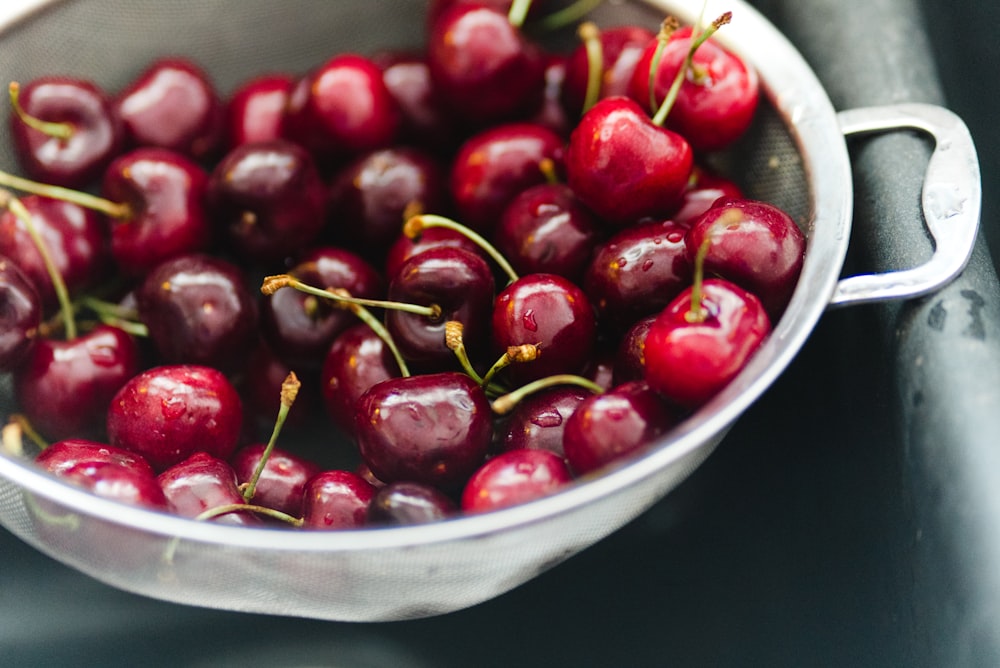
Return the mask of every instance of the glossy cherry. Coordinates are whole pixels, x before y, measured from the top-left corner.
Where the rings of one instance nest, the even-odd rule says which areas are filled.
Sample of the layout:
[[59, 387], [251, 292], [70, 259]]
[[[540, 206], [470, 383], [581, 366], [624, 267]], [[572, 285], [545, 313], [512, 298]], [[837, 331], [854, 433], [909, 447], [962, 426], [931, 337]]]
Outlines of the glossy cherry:
[[151, 471], [146, 472], [108, 462], [85, 462], [71, 466], [61, 471], [59, 476], [87, 489], [96, 495], [131, 505], [141, 506], [157, 510], [168, 510], [168, 503], [155, 474]]
[[572, 481], [573, 477], [563, 457], [546, 449], [518, 449], [502, 453], [490, 459], [471, 476], [463, 489], [461, 497], [461, 507], [464, 513], [482, 513], [528, 502], [553, 494]]
[[25, 360], [38, 338], [43, 312], [43, 306], [35, 286], [10, 258], [0, 256], [0, 370], [9, 371]]
[[[244, 501], [238, 486], [236, 474], [226, 461], [205, 452], [196, 452], [159, 473], [158, 480], [171, 512], [184, 517], [195, 518], [212, 509], [235, 504], [242, 505]], [[262, 524], [261, 518], [249, 512], [228, 512], [211, 518], [212, 522], [241, 526], [257, 526]]]
[[376, 492], [369, 505], [367, 513], [367, 525], [381, 525], [396, 526], [422, 524], [443, 520], [457, 514], [458, 507], [451, 497], [436, 488], [426, 484], [409, 481], [401, 481], [381, 486]]
[[631, 381], [643, 380], [645, 376], [645, 349], [646, 337], [650, 327], [658, 314], [654, 314], [642, 318], [635, 322], [625, 333], [619, 341], [614, 360], [613, 384], [617, 385]]
[[156, 470], [161, 471], [186, 459], [196, 452], [204, 451], [220, 459], [225, 459], [232, 455], [238, 445], [243, 419], [241, 402], [236, 390], [227, 378], [215, 368], [193, 365], [166, 365], [144, 371], [127, 382], [114, 397], [107, 412], [107, 431], [111, 444], [142, 454]]
[[[602, 57], [600, 80], [601, 84], [597, 99], [609, 97], [627, 95], [634, 71], [647, 46], [656, 36], [646, 27], [635, 25], [620, 25], [599, 30], [598, 36]], [[563, 84], [561, 100], [571, 118], [577, 119], [583, 113], [591, 67], [585, 44], [581, 43], [572, 50], [567, 58], [565, 80]]]
[[44, 469], [58, 476], [69, 470], [79, 466], [102, 464], [112, 464], [120, 468], [133, 469], [148, 475], [155, 475], [153, 469], [146, 459], [137, 453], [102, 442], [76, 438], [72, 438], [54, 442], [40, 452], [35, 458], [35, 462]]
[[[254, 504], [281, 511], [294, 517], [301, 517], [303, 509], [303, 496], [307, 482], [321, 471], [319, 465], [305, 458], [275, 446], [270, 453], [261, 474], [256, 483], [253, 496], [249, 501]], [[230, 458], [229, 463], [235, 472], [238, 482], [242, 485], [251, 480], [256, 471], [266, 448], [266, 444], [256, 443], [239, 448]]]
[[463, 139], [463, 131], [457, 125], [440, 98], [436, 93], [424, 51], [410, 52], [387, 51], [374, 54], [373, 61], [382, 69], [384, 83], [400, 109], [401, 121], [398, 140], [401, 145], [415, 146], [439, 156], [449, 156]]
[[584, 400], [594, 394], [586, 389], [570, 385], [553, 387], [531, 395], [521, 400], [510, 414], [504, 424], [500, 447], [503, 451], [521, 449], [545, 449], [563, 457], [563, 434], [567, 420]]
[[283, 433], [289, 433], [308, 425], [318, 403], [318, 388], [313, 377], [302, 369], [294, 370], [269, 348], [266, 342], [261, 341], [247, 359], [237, 384], [243, 406], [247, 432], [253, 438], [266, 439], [273, 431], [283, 384], [290, 372], [294, 371], [302, 381], [296, 400], [289, 410], [283, 426]]
[[303, 528], [308, 529], [335, 530], [357, 528], [365, 525], [368, 507], [375, 493], [375, 488], [366, 480], [353, 472], [341, 470], [330, 470], [319, 473], [308, 482], [303, 493]]
[[403, 263], [414, 255], [434, 247], [443, 246], [458, 247], [481, 256], [485, 255], [480, 247], [465, 234], [460, 231], [444, 227], [429, 227], [422, 230], [418, 236], [412, 238], [404, 234], [399, 234], [386, 253], [384, 271], [385, 276], [392, 277], [397, 275]]
[[285, 110], [295, 79], [292, 75], [281, 73], [270, 73], [256, 76], [241, 83], [230, 95], [225, 105], [226, 115], [226, 145], [229, 150], [243, 144], [270, 141], [282, 138], [282, 126]]
[[683, 195], [679, 207], [671, 216], [671, 220], [678, 224], [688, 227], [702, 214], [721, 198], [744, 199], [745, 197], [742, 189], [736, 182], [702, 165], [694, 164], [688, 186]]

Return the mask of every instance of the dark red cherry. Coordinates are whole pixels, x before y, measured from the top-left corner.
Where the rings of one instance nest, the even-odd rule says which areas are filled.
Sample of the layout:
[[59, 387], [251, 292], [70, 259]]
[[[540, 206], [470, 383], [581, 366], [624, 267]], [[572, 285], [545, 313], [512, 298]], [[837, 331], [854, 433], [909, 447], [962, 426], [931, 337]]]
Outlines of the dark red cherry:
[[317, 389], [314, 378], [302, 370], [294, 370], [275, 354], [265, 342], [261, 341], [254, 349], [247, 360], [237, 386], [242, 400], [248, 433], [257, 438], [267, 438], [272, 433], [279, 408], [282, 385], [293, 370], [302, 382], [295, 401], [288, 413], [283, 426], [283, 434], [306, 426], [317, 403]]
[[41, 121], [67, 125], [69, 137], [58, 137], [28, 126], [18, 114], [10, 114], [11, 137], [25, 176], [44, 183], [71, 188], [83, 188], [97, 179], [109, 163], [122, 149], [124, 136], [122, 127], [105, 92], [92, 82], [64, 76], [46, 76], [35, 79], [20, 87], [18, 97], [20, 106], [28, 116]]
[[568, 137], [575, 123], [576, 117], [571, 118], [567, 113], [561, 99], [566, 73], [566, 58], [563, 54], [551, 53], [546, 57], [545, 76], [545, 87], [540, 105], [528, 119], [531, 122], [549, 128], [561, 136]]
[[570, 137], [566, 155], [567, 182], [579, 198], [600, 216], [611, 223], [624, 226], [646, 218], [666, 218], [680, 203], [687, 186], [693, 163], [693, 155], [690, 145], [681, 135], [653, 124], [644, 109], [627, 97], [610, 97], [599, 101], [582, 118]]
[[[62, 278], [70, 295], [74, 296], [94, 285], [107, 274], [109, 260], [107, 224], [96, 212], [72, 203], [35, 195], [28, 195], [19, 199], [30, 216], [33, 225], [42, 239], [56, 270]], [[17, 265], [36, 288], [46, 307], [51, 308], [57, 304], [56, 292], [46, 265], [23, 221], [6, 209], [0, 213], [0, 254], [16, 259]]]
[[[271, 451], [256, 485], [254, 494], [249, 502], [280, 511], [295, 517], [301, 517], [303, 508], [303, 495], [307, 482], [321, 471], [320, 467], [314, 462], [275, 446]], [[256, 443], [241, 448], [234, 453], [229, 461], [241, 485], [249, 482], [255, 474], [266, 447], [264, 443]]]
[[169, 149], [199, 161], [208, 157], [220, 148], [224, 139], [225, 108], [207, 72], [192, 61], [182, 58], [161, 58], [152, 62], [119, 94], [115, 103], [117, 113], [123, 122], [128, 140], [134, 146], [151, 146]]
[[156, 470], [161, 471], [182, 461], [199, 451], [204, 451], [220, 459], [227, 459], [236, 449], [242, 426], [242, 404], [235, 388], [221, 372], [213, 368], [193, 365], [167, 365], [147, 370], [129, 380], [114, 397], [107, 412], [107, 431], [111, 444], [142, 454]]
[[227, 147], [231, 149], [243, 144], [271, 141], [282, 138], [282, 124], [286, 106], [295, 82], [293, 75], [280, 73], [256, 75], [240, 84], [231, 94], [226, 103], [226, 119]]
[[102, 464], [111, 464], [120, 468], [133, 469], [148, 475], [155, 475], [153, 469], [143, 456], [137, 453], [97, 441], [75, 438], [54, 442], [40, 452], [35, 458], [35, 462], [44, 469], [56, 475], [61, 475], [66, 471], [78, 466]]
[[256, 303], [243, 275], [237, 266], [223, 259], [203, 254], [192, 254], [167, 260], [150, 271], [136, 291], [136, 300], [139, 317], [148, 329], [150, 338], [163, 361], [170, 364], [185, 363], [211, 365], [227, 370], [241, 368], [257, 341], [257, 318]]
[[519, 449], [502, 453], [490, 459], [472, 475], [463, 490], [461, 498], [461, 508], [466, 513], [477, 513], [486, 512], [524, 503], [553, 494], [572, 481], [572, 475], [563, 457], [546, 449]]
[[493, 237], [497, 249], [519, 274], [540, 273], [553, 273], [575, 282], [581, 279], [602, 233], [594, 216], [579, 200], [568, 186], [558, 183], [543, 183], [526, 189], [514, 197], [504, 210]]
[[676, 411], [661, 396], [641, 380], [620, 385], [604, 393], [587, 398], [567, 421], [564, 433], [564, 452], [572, 470], [578, 475], [586, 474], [623, 458], [647, 445], [674, 426], [677, 422]]
[[557, 173], [561, 172], [564, 159], [564, 141], [550, 129], [533, 123], [512, 123], [487, 129], [471, 137], [461, 146], [452, 163], [449, 179], [449, 190], [455, 205], [458, 221], [481, 233], [490, 234], [496, 225], [503, 210], [514, 196], [531, 186], [545, 182], [547, 178], [542, 166], [543, 161], [551, 161]]
[[504, 434], [500, 446], [504, 451], [520, 449], [541, 449], [548, 450], [563, 457], [563, 434], [566, 422], [583, 400], [591, 396], [592, 392], [576, 386], [565, 385], [553, 387], [531, 395], [521, 400], [510, 414], [504, 425]]
[[370, 59], [356, 54], [343, 53], [334, 56], [297, 82], [290, 95], [283, 127], [284, 135], [308, 149], [321, 164], [339, 161], [368, 151], [392, 145], [399, 131], [401, 117], [398, 105], [383, 81], [381, 69]]
[[693, 168], [687, 189], [682, 197], [680, 206], [671, 216], [671, 220], [680, 225], [688, 227], [702, 214], [710, 208], [720, 198], [744, 199], [743, 191], [737, 183], [703, 166], [696, 164]]
[[[426, 13], [426, 18], [428, 27], [432, 26], [434, 22], [444, 11], [453, 6], [462, 4], [484, 6], [506, 13], [510, 11], [512, 0], [430, 0]], [[533, 18], [537, 17], [539, 11], [544, 4], [544, 0], [534, 0], [529, 8], [527, 16]]]
[[409, 481], [399, 481], [378, 488], [367, 509], [367, 525], [389, 525], [394, 526], [424, 524], [443, 520], [456, 514], [458, 509], [454, 501], [447, 495], [436, 488], [426, 484]]
[[346, 245], [380, 261], [386, 249], [400, 234], [409, 211], [444, 214], [446, 202], [446, 187], [443, 169], [436, 159], [424, 151], [410, 147], [399, 146], [376, 150], [360, 156], [342, 169], [334, 178], [330, 188], [327, 206], [329, 231], [334, 239], [343, 240]]
[[708, 279], [703, 282], [700, 308], [692, 306], [691, 289], [685, 290], [657, 316], [646, 336], [645, 351], [645, 379], [652, 388], [679, 405], [691, 408], [701, 405], [722, 389], [739, 373], [770, 331], [770, 321], [761, 303], [754, 295], [734, 284], [722, 279]]
[[207, 199], [216, 226], [226, 230], [233, 250], [242, 258], [261, 265], [273, 264], [299, 251], [317, 238], [324, 226], [326, 189], [310, 154], [298, 145], [282, 139], [264, 142], [241, 144], [226, 154], [212, 172], [208, 186]]
[[409, 360], [434, 367], [450, 367], [455, 361], [454, 353], [445, 342], [445, 328], [448, 321], [457, 321], [463, 324], [465, 345], [473, 359], [488, 349], [489, 335], [489, 316], [492, 306], [495, 284], [490, 266], [481, 256], [457, 247], [437, 247], [424, 251], [406, 261], [389, 283], [388, 297], [390, 301], [427, 306], [438, 306], [441, 315], [434, 317], [390, 309], [385, 313], [385, 324], [403, 356]]
[[169, 505], [155, 474], [151, 470], [147, 472], [134, 468], [119, 466], [110, 462], [87, 462], [75, 464], [59, 472], [60, 477], [82, 486], [98, 496], [128, 504], [166, 511]]
[[446, 490], [460, 488], [470, 474], [484, 462], [492, 437], [491, 409], [484, 390], [465, 373], [446, 372], [389, 379], [377, 384], [364, 393], [358, 401], [355, 426], [360, 455], [377, 478], [387, 483], [403, 480], [421, 482]]
[[16, 369], [14, 376], [14, 394], [22, 411], [38, 431], [53, 440], [75, 437], [93, 437], [101, 434], [105, 414], [114, 395], [139, 369], [139, 353], [134, 339], [118, 328], [100, 325], [72, 340], [38, 339], [25, 362]]
[[212, 240], [212, 226], [205, 208], [208, 175], [201, 167], [182, 155], [165, 149], [153, 148], [140, 148], [125, 154], [113, 161], [104, 175], [102, 193], [109, 200], [129, 206], [129, 216], [111, 221], [111, 252], [117, 266], [128, 275], [140, 277], [162, 261], [184, 254], [206, 250]]
[[458, 3], [444, 10], [433, 22], [427, 40], [427, 58], [435, 89], [452, 112], [467, 123], [480, 127], [504, 121], [524, 118], [539, 106], [545, 89], [545, 59], [541, 48], [526, 38], [520, 29], [512, 24], [505, 12], [477, 4]]
[[496, 297], [492, 315], [492, 330], [496, 348], [504, 352], [508, 347], [532, 344], [537, 347], [538, 355], [533, 361], [513, 364], [506, 370], [515, 378], [522, 382], [562, 373], [579, 373], [591, 359], [596, 338], [596, 321], [593, 308], [583, 290], [562, 277], [551, 274], [529, 274], [510, 284]]
[[400, 371], [382, 339], [367, 324], [359, 323], [341, 333], [333, 342], [324, 360], [320, 376], [320, 388], [325, 408], [335, 425], [349, 434], [353, 434], [357, 400], [364, 392], [377, 383], [400, 375]]
[[688, 257], [693, 261], [702, 246], [707, 243], [704, 261], [705, 273], [725, 278], [747, 289], [760, 299], [771, 318], [776, 321], [787, 304], [797, 283], [804, 259], [806, 240], [804, 235], [791, 217], [781, 209], [767, 202], [744, 199], [721, 199], [693, 223], [685, 239]]
[[628, 328], [640, 318], [660, 311], [682, 290], [690, 284], [692, 277], [692, 266], [685, 244], [685, 228], [671, 221], [642, 223], [623, 229], [598, 246], [586, 270], [583, 287], [598, 313], [602, 325], [606, 330], [619, 333]]
[[[235, 473], [226, 461], [205, 452], [195, 452], [159, 474], [158, 480], [166, 498], [171, 512], [184, 517], [194, 518], [212, 509], [244, 502]], [[213, 522], [243, 526], [256, 526], [262, 524], [260, 518], [250, 512], [228, 512], [211, 518]]]
[[25, 275], [9, 258], [0, 256], [0, 371], [9, 371], [26, 359], [36, 341], [43, 314], [43, 306], [37, 291]]
[[482, 249], [465, 234], [459, 231], [445, 227], [426, 227], [415, 239], [403, 234], [399, 234], [386, 254], [384, 272], [386, 276], [392, 277], [397, 275], [403, 263], [411, 257], [428, 249], [441, 246], [459, 247], [479, 255], [484, 255]]
[[658, 314], [654, 314], [642, 318], [633, 324], [625, 333], [620, 340], [614, 357], [613, 385], [617, 385], [631, 381], [643, 380], [645, 376], [645, 342], [650, 327]]
[[382, 68], [384, 82], [389, 92], [396, 101], [401, 113], [401, 125], [398, 139], [400, 144], [415, 146], [439, 156], [450, 155], [462, 140], [462, 132], [435, 91], [425, 53], [381, 52], [373, 56], [373, 61]]
[[[656, 37], [648, 28], [635, 25], [620, 25], [599, 30], [599, 38], [602, 52], [601, 85], [598, 99], [615, 96], [627, 95], [634, 71], [647, 46]], [[562, 89], [562, 102], [571, 118], [577, 119], [583, 113], [590, 72], [590, 65], [585, 44], [581, 43], [573, 49], [567, 59], [565, 79]]]
[[[729, 146], [743, 135], [752, 122], [759, 101], [759, 82], [755, 69], [743, 60], [711, 39], [698, 47], [694, 54], [691, 66], [682, 83], [675, 102], [664, 124], [684, 136], [696, 151], [717, 151]], [[660, 104], [670, 89], [690, 49], [693, 28], [686, 26], [673, 32], [661, 56], [655, 79], [656, 105]], [[650, 69], [657, 46], [657, 41], [651, 39], [640, 61], [635, 67], [629, 89], [629, 96], [647, 108], [650, 103]]]
[[303, 496], [303, 528], [312, 529], [332, 530], [358, 528], [366, 524], [367, 509], [375, 493], [375, 488], [367, 481], [353, 472], [341, 470], [322, 471], [312, 478], [306, 485]]
[[[286, 288], [264, 298], [261, 304], [261, 331], [275, 353], [296, 369], [316, 369], [321, 365], [333, 340], [342, 332], [357, 323], [357, 317], [351, 312], [333, 305], [321, 298], [293, 289]], [[355, 297], [367, 299], [382, 299], [385, 290], [384, 281], [376, 269], [360, 256], [345, 249], [323, 245], [308, 252], [289, 273], [305, 284], [322, 289], [340, 287]]]

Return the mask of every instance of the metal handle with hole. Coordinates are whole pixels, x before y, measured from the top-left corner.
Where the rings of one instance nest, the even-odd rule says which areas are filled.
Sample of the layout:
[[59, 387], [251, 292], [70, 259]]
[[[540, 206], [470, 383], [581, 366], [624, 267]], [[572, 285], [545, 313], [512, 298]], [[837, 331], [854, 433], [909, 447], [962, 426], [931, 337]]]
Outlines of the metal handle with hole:
[[844, 136], [869, 134], [904, 129], [913, 129], [925, 132], [935, 140], [935, 147], [928, 164], [921, 195], [924, 221], [935, 245], [933, 256], [923, 264], [909, 269], [848, 277], [838, 282], [830, 303], [830, 307], [919, 296], [935, 291], [960, 274], [969, 260], [978, 231], [982, 200], [980, 168], [973, 140], [965, 123], [952, 112], [940, 106], [921, 104], [902, 104], [854, 109], [837, 113]]

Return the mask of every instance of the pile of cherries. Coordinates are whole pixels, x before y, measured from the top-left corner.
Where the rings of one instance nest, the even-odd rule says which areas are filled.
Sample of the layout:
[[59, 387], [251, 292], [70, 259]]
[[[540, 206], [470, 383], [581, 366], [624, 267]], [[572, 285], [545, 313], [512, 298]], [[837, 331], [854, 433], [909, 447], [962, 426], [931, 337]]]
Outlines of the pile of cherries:
[[425, 48], [419, 52], [337, 53], [305, 74], [269, 73], [242, 83], [224, 99], [199, 64], [180, 58], [155, 60], [121, 91], [108, 92], [87, 81], [54, 74], [11, 87], [10, 130], [23, 175], [0, 174], [0, 367], [10, 374], [18, 407], [4, 445], [14, 451], [30, 438], [42, 448], [34, 460], [48, 471], [110, 498], [206, 521], [331, 529], [420, 523], [534, 500], [631, 455], [670, 430], [737, 376], [786, 307], [800, 273], [806, 241], [793, 220], [774, 205], [746, 198], [734, 180], [709, 168], [709, 158], [739, 141], [755, 118], [760, 86], [752, 68], [710, 38], [730, 17], [696, 27], [580, 24], [577, 45], [564, 54], [543, 47], [539, 36], [559, 18], [523, 0], [433, 0], [428, 7]]

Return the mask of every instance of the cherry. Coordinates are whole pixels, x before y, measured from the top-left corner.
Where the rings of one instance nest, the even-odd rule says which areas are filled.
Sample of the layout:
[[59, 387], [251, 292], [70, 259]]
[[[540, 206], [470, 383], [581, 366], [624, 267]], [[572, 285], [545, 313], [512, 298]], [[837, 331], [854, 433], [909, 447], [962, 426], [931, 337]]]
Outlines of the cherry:
[[329, 230], [335, 239], [343, 239], [345, 244], [381, 260], [381, 254], [399, 235], [403, 224], [412, 211], [423, 212], [442, 212], [447, 198], [444, 171], [438, 161], [425, 151], [411, 147], [399, 146], [372, 151], [358, 157], [340, 171], [332, 181], [327, 205]]
[[526, 38], [518, 26], [511, 22], [506, 12], [478, 4], [458, 3], [443, 10], [432, 23], [427, 40], [427, 59], [435, 89], [452, 112], [466, 122], [480, 127], [500, 122], [524, 118], [541, 104], [545, 87], [545, 59], [541, 48]]
[[400, 268], [404, 262], [414, 255], [434, 247], [443, 246], [458, 247], [477, 254], [483, 255], [481, 248], [465, 234], [460, 230], [444, 227], [429, 227], [422, 230], [419, 235], [412, 237], [405, 234], [399, 234], [386, 253], [384, 274], [389, 277], [398, 275]]
[[717, 393], [739, 373], [770, 331], [770, 321], [760, 300], [751, 293], [723, 279], [706, 279], [700, 286], [700, 297], [691, 294], [700, 284], [684, 291], [658, 315], [647, 333], [645, 347], [645, 379], [651, 387], [679, 405], [691, 408], [701, 405]]
[[134, 452], [113, 446], [102, 442], [76, 438], [56, 441], [42, 450], [35, 458], [35, 462], [44, 469], [58, 476], [75, 467], [100, 464], [111, 464], [119, 468], [132, 469], [148, 475], [155, 475], [153, 469], [144, 457]]
[[14, 372], [14, 392], [23, 414], [45, 435], [52, 439], [60, 439], [100, 435], [102, 431], [104, 416], [112, 399], [119, 390], [138, 370], [138, 349], [134, 339], [119, 328], [101, 325], [71, 340], [37, 339], [27, 359]]
[[576, 120], [567, 114], [562, 101], [562, 90], [565, 83], [567, 58], [563, 54], [551, 53], [546, 55], [545, 76], [545, 85], [540, 105], [527, 121], [549, 128], [562, 137], [568, 137]]
[[[96, 212], [73, 203], [36, 195], [19, 198], [45, 246], [55, 269], [61, 277], [69, 293], [74, 296], [95, 285], [107, 272], [109, 234], [106, 224]], [[18, 266], [37, 290], [45, 306], [49, 309], [57, 303], [57, 295], [44, 260], [24, 221], [11, 211], [2, 211], [0, 215], [0, 253], [16, 260]]]
[[439, 156], [449, 155], [461, 142], [462, 134], [434, 89], [427, 60], [423, 52], [413, 53], [391, 51], [375, 54], [372, 59], [382, 70], [384, 83], [400, 109], [401, 123], [398, 140], [403, 145], [415, 146]]
[[367, 324], [359, 323], [345, 330], [333, 341], [323, 362], [320, 377], [320, 389], [325, 408], [333, 423], [348, 434], [353, 434], [357, 401], [364, 392], [377, 383], [400, 375], [400, 370], [386, 348], [383, 340]]
[[[759, 97], [759, 81], [755, 70], [743, 60], [716, 43], [710, 40], [698, 47], [687, 68], [674, 105], [666, 121], [666, 126], [683, 135], [697, 151], [717, 151], [729, 146], [743, 135], [753, 120]], [[661, 55], [655, 77], [655, 104], [659, 105], [667, 94], [685, 63], [692, 44], [692, 28], [688, 26], [677, 29], [670, 35]], [[635, 69], [629, 87], [628, 95], [642, 105], [650, 105], [650, 69], [658, 47], [658, 40], [651, 40]]]
[[383, 381], [370, 388], [358, 399], [355, 427], [361, 457], [377, 478], [387, 483], [408, 480], [425, 483], [446, 490], [460, 488], [469, 476], [485, 459], [492, 437], [491, 409], [483, 389], [467, 375], [457, 372], [444, 372], [433, 374], [401, 377]]
[[688, 186], [683, 195], [679, 207], [671, 216], [671, 220], [680, 225], [688, 227], [703, 213], [721, 198], [743, 199], [744, 195], [740, 186], [733, 181], [701, 165], [694, 164]]
[[565, 427], [563, 444], [565, 456], [573, 472], [579, 475], [587, 474], [623, 458], [647, 445], [674, 426], [677, 422], [676, 411], [656, 392], [643, 381], [632, 381], [615, 387], [608, 391], [585, 399], [568, 419]]
[[593, 308], [583, 290], [560, 276], [552, 274], [529, 274], [508, 285], [495, 299], [492, 315], [492, 331], [496, 347], [501, 350], [530, 343], [537, 347], [537, 358], [529, 362], [513, 364], [507, 370], [512, 376], [522, 382], [562, 373], [577, 373], [584, 368], [592, 356], [596, 335], [596, 321]]
[[631, 381], [643, 380], [645, 376], [645, 344], [649, 329], [658, 314], [653, 314], [640, 319], [629, 328], [619, 342], [614, 361], [613, 384], [617, 385]]
[[546, 449], [518, 449], [499, 454], [482, 465], [468, 480], [461, 495], [461, 509], [467, 513], [481, 513], [520, 504], [550, 495], [571, 482], [572, 476], [563, 457]]
[[[172, 512], [183, 517], [198, 518], [206, 512], [217, 508], [245, 504], [238, 486], [236, 474], [226, 461], [205, 452], [195, 452], [160, 473], [158, 480]], [[261, 524], [260, 518], [249, 512], [228, 512], [211, 518], [217, 523], [243, 526], [256, 526]]]
[[593, 393], [583, 388], [570, 385], [560, 385], [536, 393], [522, 399], [509, 415], [504, 425], [504, 434], [500, 443], [501, 449], [505, 451], [520, 449], [541, 449], [548, 450], [563, 457], [563, 434], [566, 422], [584, 399], [590, 397]]
[[[275, 447], [270, 452], [255, 487], [255, 491], [251, 501], [256, 504], [275, 509], [295, 517], [301, 517], [303, 509], [303, 494], [309, 480], [321, 472], [320, 467], [313, 462], [288, 451]], [[239, 448], [230, 458], [229, 463], [233, 469], [240, 484], [245, 485], [253, 476], [267, 447], [265, 443], [256, 443]]]
[[236, 449], [242, 425], [242, 405], [236, 390], [221, 372], [213, 368], [194, 365], [165, 365], [142, 372], [124, 384], [114, 397], [107, 412], [107, 431], [111, 444], [142, 454], [156, 470], [161, 471], [179, 463], [200, 450], [220, 459], [227, 459]]
[[564, 141], [552, 129], [532, 123], [509, 123], [484, 130], [467, 139], [459, 149], [452, 163], [449, 179], [449, 188], [460, 222], [480, 233], [489, 234], [496, 225], [503, 209], [513, 197], [526, 188], [547, 181], [542, 165], [552, 163], [557, 174], [562, 168], [564, 157]]
[[168, 503], [156, 476], [151, 470], [146, 472], [108, 462], [87, 462], [75, 464], [61, 471], [60, 477], [82, 486], [98, 496], [133, 505], [146, 507], [159, 510], [167, 510]]
[[516, 195], [505, 208], [493, 236], [498, 251], [505, 256], [518, 273], [553, 273], [573, 281], [581, 280], [601, 233], [598, 223], [591, 212], [579, 200], [568, 186], [558, 183], [543, 183], [529, 188]]
[[[247, 421], [247, 429], [249, 434], [265, 436], [272, 431], [274, 424], [275, 398], [279, 397], [283, 383], [292, 369], [262, 341], [253, 350], [246, 362], [243, 375], [238, 386], [244, 408], [244, 416]], [[287, 430], [300, 428], [308, 423], [314, 404], [318, 404], [317, 390], [310, 382], [299, 388], [298, 398], [290, 409], [283, 427]]]
[[692, 281], [692, 266], [685, 243], [685, 228], [669, 220], [637, 224], [619, 231], [597, 248], [586, 270], [582, 285], [594, 306], [605, 329], [619, 334], [641, 317], [655, 313], [663, 308]]
[[599, 64], [592, 65], [587, 43], [582, 43], [573, 49], [567, 58], [565, 80], [562, 89], [561, 101], [571, 118], [577, 119], [586, 110], [585, 103], [592, 67], [598, 66], [600, 86], [595, 101], [608, 97], [627, 95], [634, 70], [646, 48], [655, 35], [645, 27], [633, 25], [621, 25], [598, 31], [597, 36], [601, 57]]
[[272, 141], [282, 138], [282, 124], [286, 106], [295, 82], [293, 75], [279, 73], [259, 75], [243, 82], [231, 93], [225, 105], [226, 115], [226, 146], [230, 150], [243, 144]]
[[302, 505], [303, 509], [302, 526], [308, 529], [334, 530], [356, 528], [365, 525], [368, 507], [375, 493], [375, 488], [366, 480], [353, 472], [341, 470], [331, 470], [321, 472], [309, 480], [304, 490]]
[[126, 135], [132, 146], [150, 146], [168, 149], [197, 160], [205, 159], [213, 155], [222, 144], [225, 118], [224, 106], [208, 74], [192, 61], [182, 58], [161, 58], [150, 63], [118, 96], [115, 102], [116, 111], [125, 127]]
[[249, 261], [265, 265], [282, 260], [315, 240], [324, 226], [326, 188], [309, 152], [287, 140], [280, 139], [265, 142], [241, 144], [227, 153], [211, 173], [206, 199], [217, 226], [224, 228], [235, 252]]
[[456, 514], [458, 509], [454, 501], [447, 495], [436, 488], [429, 485], [410, 481], [398, 481], [378, 488], [368, 507], [367, 514], [367, 525], [389, 525], [394, 526], [424, 524], [446, 519]]
[[0, 371], [10, 371], [27, 358], [37, 339], [43, 312], [42, 304], [35, 286], [19, 268], [9, 258], [0, 256]]
[[390, 145], [396, 138], [401, 122], [399, 107], [385, 85], [380, 68], [372, 60], [355, 54], [345, 53], [336, 55], [299, 80], [291, 92], [286, 111], [283, 128], [284, 135], [308, 149], [320, 164], [328, 164]]
[[777, 319], [787, 304], [796, 285], [804, 259], [806, 240], [804, 235], [791, 217], [781, 209], [769, 203], [755, 200], [722, 198], [693, 222], [685, 240], [688, 257], [693, 260], [704, 245], [704, 271], [727, 279], [747, 289], [762, 301], [771, 319]]
[[139, 318], [148, 329], [150, 338], [163, 361], [170, 364], [185, 363], [210, 365], [226, 370], [235, 369], [242, 365], [257, 342], [257, 318], [256, 303], [239, 268], [226, 260], [203, 254], [191, 254], [167, 260], [150, 271], [135, 292]]
[[13, 145], [24, 173], [32, 179], [68, 188], [83, 188], [99, 177], [113, 157], [122, 150], [124, 134], [122, 126], [105, 92], [92, 82], [64, 76], [47, 76], [34, 79], [22, 87], [12, 83], [12, 97], [16, 113], [11, 115], [10, 124]]

